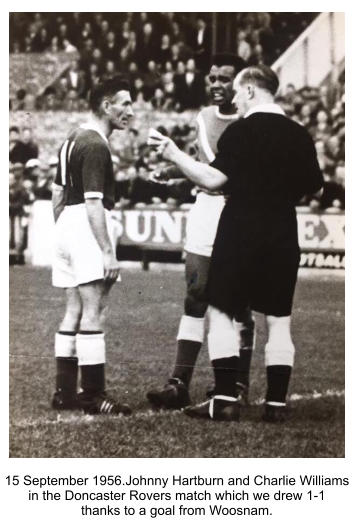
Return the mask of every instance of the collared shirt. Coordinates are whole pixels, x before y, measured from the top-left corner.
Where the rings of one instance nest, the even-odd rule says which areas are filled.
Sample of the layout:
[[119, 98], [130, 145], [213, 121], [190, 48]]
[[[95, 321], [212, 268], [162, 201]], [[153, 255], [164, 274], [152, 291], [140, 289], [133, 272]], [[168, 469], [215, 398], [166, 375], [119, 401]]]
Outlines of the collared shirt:
[[268, 103], [264, 104], [259, 104], [255, 106], [248, 110], [244, 116], [244, 118], [246, 118], [252, 114], [257, 112], [264, 113], [271, 113], [285, 115], [285, 113], [283, 109], [277, 104], [273, 103]]
[[81, 125], [80, 124], [80, 128], [88, 130], [92, 130], [98, 133], [103, 139], [107, 144], [109, 143], [107, 138], [103, 132], [97, 124], [93, 121], [90, 121]]

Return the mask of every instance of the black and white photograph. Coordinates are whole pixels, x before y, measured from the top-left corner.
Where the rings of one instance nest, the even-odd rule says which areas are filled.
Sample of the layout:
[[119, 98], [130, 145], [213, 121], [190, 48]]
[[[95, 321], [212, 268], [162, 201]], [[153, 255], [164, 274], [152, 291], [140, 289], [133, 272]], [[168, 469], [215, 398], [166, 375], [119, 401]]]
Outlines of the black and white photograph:
[[9, 458], [345, 458], [345, 12], [9, 12]]

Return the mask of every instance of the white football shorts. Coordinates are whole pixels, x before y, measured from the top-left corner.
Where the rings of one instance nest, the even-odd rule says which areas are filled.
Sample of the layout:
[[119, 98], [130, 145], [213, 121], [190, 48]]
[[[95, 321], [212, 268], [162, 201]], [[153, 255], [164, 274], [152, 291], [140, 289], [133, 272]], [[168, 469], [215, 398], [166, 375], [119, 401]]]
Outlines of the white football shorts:
[[[55, 230], [54, 249], [52, 267], [52, 282], [53, 286], [63, 288], [69, 288], [97, 280], [103, 279], [104, 275], [103, 256], [102, 252], [95, 238], [90, 226], [87, 214], [86, 205], [84, 203], [76, 205], [66, 206], [59, 217], [55, 225]], [[112, 218], [109, 211], [105, 209], [105, 213], [108, 233], [114, 250], [116, 242], [115, 228], [116, 228], [115, 222]]]
[[188, 214], [186, 229], [186, 240], [184, 249], [188, 252], [210, 257], [212, 253], [213, 246], [216, 235], [219, 220], [225, 203], [225, 199], [223, 195], [211, 195], [201, 191], [197, 195], [195, 203], [192, 206]]

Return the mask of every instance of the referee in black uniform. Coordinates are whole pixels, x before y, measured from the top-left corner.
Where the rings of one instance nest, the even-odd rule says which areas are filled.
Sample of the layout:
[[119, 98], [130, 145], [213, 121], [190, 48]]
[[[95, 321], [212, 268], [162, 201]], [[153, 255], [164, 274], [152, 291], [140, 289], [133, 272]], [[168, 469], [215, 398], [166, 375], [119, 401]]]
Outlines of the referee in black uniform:
[[278, 77], [269, 67], [260, 65], [246, 68], [236, 77], [234, 85], [236, 94], [234, 100], [241, 118], [226, 129], [218, 144], [218, 154], [210, 166], [195, 161], [178, 149], [170, 139], [164, 137], [156, 143], [164, 157], [178, 165], [186, 176], [196, 184], [212, 190], [222, 188], [229, 196], [220, 219], [212, 257], [207, 293], [210, 306], [210, 331], [218, 337], [217, 358], [212, 360], [216, 384], [214, 397], [205, 403], [186, 409], [187, 415], [214, 419], [239, 420], [239, 404], [235, 396], [233, 368], [237, 355], [232, 318], [248, 307], [265, 314], [268, 328], [268, 340], [264, 350], [267, 373], [267, 387], [264, 420], [274, 422], [284, 420], [287, 391], [295, 353], [290, 330], [291, 310], [300, 257], [295, 206], [302, 196], [320, 191], [323, 181], [313, 142], [305, 128], [285, 116], [281, 108], [273, 102], [279, 85]]

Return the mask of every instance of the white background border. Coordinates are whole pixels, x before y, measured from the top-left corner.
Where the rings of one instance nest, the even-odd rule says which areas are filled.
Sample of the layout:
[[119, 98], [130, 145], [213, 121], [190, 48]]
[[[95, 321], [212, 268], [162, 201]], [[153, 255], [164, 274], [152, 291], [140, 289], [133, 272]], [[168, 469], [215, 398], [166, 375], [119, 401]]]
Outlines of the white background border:
[[[1, 460], [0, 485], [3, 502], [1, 513], [5, 523], [63, 524], [66, 519], [70, 523], [82, 523], [71, 504], [54, 503], [51, 507], [40, 503], [28, 504], [19, 492], [7, 488], [5, 476], [9, 474], [80, 475], [87, 473], [140, 473], [150, 475], [168, 475], [179, 471], [184, 475], [204, 474], [212, 476], [227, 474], [238, 476], [246, 474], [263, 473], [270, 475], [308, 473], [341, 476], [350, 475], [352, 484], [348, 489], [329, 490], [330, 500], [323, 505], [298, 505], [289, 503], [277, 510], [273, 518], [268, 518], [266, 523], [285, 524], [301, 524], [304, 519], [309, 525], [319, 520], [327, 524], [336, 524], [339, 519], [348, 525], [356, 523], [355, 499], [357, 495], [357, 459], [358, 437], [357, 428], [358, 410], [357, 374], [358, 370], [357, 312], [358, 272], [356, 223], [357, 219], [357, 144], [358, 136], [356, 125], [358, 116], [357, 99], [357, 55], [358, 9], [348, 2], [324, 2], [302, 1], [294, 4], [295, 9], [288, 9], [288, 2], [263, 2], [251, 1], [247, 7], [254, 11], [346, 11], [346, 37], [347, 147], [346, 151], [347, 163], [347, 223], [346, 242], [347, 249], [346, 326], [346, 390], [347, 394], [346, 413], [346, 459], [340, 459], [118, 459], [8, 459], [8, 353], [8, 299], [6, 294], [8, 282], [7, 206], [7, 189], [4, 184], [1, 194], [3, 217], [1, 230], [3, 247], [2, 268], [2, 323], [3, 347], [1, 353], [1, 410], [3, 422], [1, 432]], [[2, 42], [1, 48], [3, 69], [8, 71], [8, 11], [49, 11], [49, 2], [15, 2], [2, 4], [1, 28]], [[8, 141], [8, 83], [5, 79], [2, 83], [2, 150], [3, 176], [7, 181]], [[148, 2], [131, 2], [130, 7], [145, 11], [190, 11], [194, 3], [189, 1], [173, 2], [152, 1]], [[55, 11], [116, 11], [125, 6], [118, 2], [103, 2], [98, 5], [81, 2], [61, 1]], [[243, 3], [206, 1], [195, 3], [195, 9], [205, 11], [239, 11]], [[229, 518], [204, 518], [207, 523], [234, 522]], [[91, 523], [113, 522], [113, 518], [92, 518]], [[159, 521], [148, 518], [138, 523], [168, 523], [168, 519]], [[253, 518], [232, 518], [243, 523], [258, 521]], [[181, 523], [194, 522], [194, 519], [180, 519]], [[131, 523], [137, 522], [133, 520], [126, 520]]]

